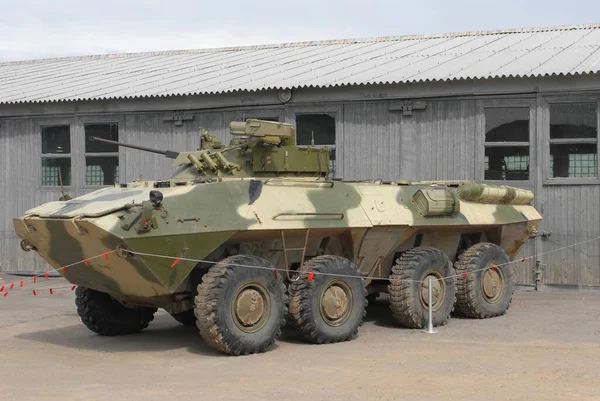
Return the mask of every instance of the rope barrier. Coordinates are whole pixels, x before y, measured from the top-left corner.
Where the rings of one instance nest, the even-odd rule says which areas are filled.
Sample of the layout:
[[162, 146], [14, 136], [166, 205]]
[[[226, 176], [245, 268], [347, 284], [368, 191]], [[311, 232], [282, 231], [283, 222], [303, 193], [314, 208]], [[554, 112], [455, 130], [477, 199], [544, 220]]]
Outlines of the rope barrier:
[[[34, 274], [31, 281], [35, 284], [37, 283], [37, 278], [44, 276], [46, 281], [50, 279], [49, 273], [58, 270], [62, 270], [63, 273], [66, 272], [67, 268], [83, 263], [84, 265], [89, 266], [89, 261], [104, 257], [105, 261], [109, 259], [108, 255], [109, 255], [117, 251], [113, 250], [105, 252], [64, 266], [60, 269], [51, 269], [47, 271]], [[16, 287], [14, 282], [10, 284], [5, 286], [5, 285], [0, 286], [0, 292], [5, 299], [8, 295], [8, 290], [12, 290]], [[52, 296], [54, 294], [54, 290], [64, 288], [71, 287], [72, 292], [78, 286], [72, 285], [74, 286], [68, 285], [70, 286], [65, 286], [49, 288], [49, 291]], [[18, 283], [21, 289], [24, 285], [24, 280], [20, 279]], [[37, 296], [38, 291], [32, 289], [33, 296]]]
[[[424, 283], [424, 280], [392, 279], [388, 277], [360, 276], [348, 275], [333, 273], [297, 272], [299, 271], [288, 269], [278, 269], [282, 271], [299, 274], [306, 274], [311, 281], [316, 274], [325, 276], [329, 276], [345, 278], [358, 278], [394, 282], [395, 286], [401, 282], [420, 283]], [[469, 274], [490, 269], [494, 270], [495, 268], [516, 263], [522, 263], [529, 259], [533, 259], [540, 256], [594, 241], [600, 240], [600, 236], [591, 239], [545, 252], [500, 264], [492, 265], [491, 267], [487, 267], [470, 271]], [[216, 264], [221, 262], [200, 259], [196, 259], [163, 255], [153, 254], [127, 250], [127, 252], [135, 255], [160, 258], [171, 259], [175, 260], [172, 267], [180, 261], [187, 261], [201, 263]], [[260, 269], [265, 270], [278, 270], [275, 268], [232, 263], [231, 266]], [[441, 281], [452, 278], [463, 277], [468, 273], [456, 274], [434, 279], [434, 280]]]
[[[344, 278], [355, 278], [393, 282], [394, 285], [398, 285], [402, 282], [415, 283], [425, 283], [425, 280], [395, 279], [387, 277], [363, 276], [308, 271], [304, 272], [300, 272], [290, 269], [280, 269], [273, 267], [258, 266], [232, 263], [230, 266], [267, 270], [273, 271], [277, 279], [279, 270], [280, 271], [298, 274], [296, 281], [302, 275], [306, 275], [308, 282], [312, 282], [316, 275], [328, 276]], [[600, 236], [566, 246], [563, 246], [555, 249], [519, 259], [500, 264], [493, 265], [460, 274], [455, 274], [439, 278], [432, 278], [433, 280], [440, 281], [461, 277], [466, 278], [471, 274], [487, 270], [495, 270], [496, 268], [517, 263], [523, 263], [528, 260], [595, 241], [600, 240]], [[44, 276], [46, 280], [49, 280], [49, 273], [58, 270], [66, 271], [70, 267], [83, 263], [85, 266], [89, 266], [90, 261], [100, 258], [104, 258], [105, 262], [109, 260], [109, 255], [116, 252], [116, 250], [112, 250], [63, 266], [62, 269], [53, 269], [33, 275], [33, 283], [37, 283], [37, 278]], [[207, 260], [155, 254], [149, 253], [126, 250], [127, 253], [140, 256], [161, 258], [173, 260], [169, 268], [174, 269], [180, 261], [185, 261], [199, 263], [216, 264], [221, 262]], [[0, 286], [0, 292], [5, 299], [8, 295], [8, 290], [13, 290], [16, 286], [15, 281], [10, 284]], [[76, 289], [77, 285], [58, 286], [49, 289], [49, 293], [54, 296], [54, 290], [70, 287], [72, 292]], [[24, 280], [19, 280], [18, 284], [18, 288], [24, 288]], [[39, 291], [32, 290], [33, 295], [37, 296]]]

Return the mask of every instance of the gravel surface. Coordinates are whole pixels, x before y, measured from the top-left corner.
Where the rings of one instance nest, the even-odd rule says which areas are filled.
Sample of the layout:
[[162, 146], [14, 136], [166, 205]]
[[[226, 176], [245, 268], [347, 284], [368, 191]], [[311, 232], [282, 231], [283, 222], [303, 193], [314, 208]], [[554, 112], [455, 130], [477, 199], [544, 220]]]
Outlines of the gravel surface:
[[[452, 319], [434, 335], [395, 326], [384, 297], [369, 309], [367, 320], [354, 341], [321, 346], [304, 344], [288, 329], [274, 348], [264, 354], [241, 357], [223, 356], [205, 346], [194, 328], [185, 328], [163, 311], [159, 311], [148, 329], [141, 334], [119, 337], [100, 337], [81, 325], [75, 310], [73, 293], [63, 279], [40, 280], [35, 285], [27, 277], [23, 288], [18, 287], [19, 277], [5, 276], [0, 286], [16, 282], [17, 287], [0, 300], [0, 397], [4, 400], [166, 400], [171, 399], [218, 400], [504, 400], [600, 400], [600, 292], [545, 292], [517, 291], [507, 316], [486, 320]], [[62, 287], [50, 296], [49, 287]]]

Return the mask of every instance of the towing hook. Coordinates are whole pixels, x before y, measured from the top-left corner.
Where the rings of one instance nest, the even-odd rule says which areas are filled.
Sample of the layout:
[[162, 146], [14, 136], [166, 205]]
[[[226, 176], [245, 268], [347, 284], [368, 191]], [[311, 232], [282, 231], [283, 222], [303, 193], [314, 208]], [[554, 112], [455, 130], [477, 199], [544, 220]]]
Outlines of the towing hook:
[[33, 250], [37, 250], [38, 249], [34, 246], [28, 241], [24, 239], [20, 243], [21, 249], [26, 252], [29, 252]]

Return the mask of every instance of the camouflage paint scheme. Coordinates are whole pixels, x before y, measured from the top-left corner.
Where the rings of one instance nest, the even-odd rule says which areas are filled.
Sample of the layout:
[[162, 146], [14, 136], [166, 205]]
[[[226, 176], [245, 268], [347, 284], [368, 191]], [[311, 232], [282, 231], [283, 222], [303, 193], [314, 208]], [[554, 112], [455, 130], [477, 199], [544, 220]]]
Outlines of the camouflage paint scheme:
[[[209, 134], [202, 133], [202, 146], [197, 152], [166, 153], [180, 169], [169, 181], [140, 181], [116, 185], [64, 202], [51, 202], [28, 211], [13, 223], [25, 249], [33, 249], [71, 283], [105, 292], [125, 303], [158, 306], [174, 314], [192, 308], [193, 291], [201, 276], [213, 264], [181, 261], [171, 269], [172, 259], [128, 254], [125, 250], [216, 262], [232, 254], [247, 253], [263, 257], [280, 269], [286, 269], [283, 248], [287, 249], [288, 268], [298, 268], [303, 252], [306, 259], [323, 254], [345, 256], [357, 265], [372, 291], [385, 291], [386, 282], [370, 278], [388, 278], [397, 253], [419, 246], [432, 246], [442, 250], [454, 261], [459, 251], [477, 242], [488, 241], [500, 245], [512, 260], [543, 219], [531, 204], [533, 195], [530, 191], [465, 181], [417, 182], [345, 181], [328, 178], [329, 154], [327, 149], [295, 146], [295, 134], [292, 125], [254, 120], [231, 123], [231, 132], [236, 138], [224, 147]], [[108, 259], [100, 258], [62, 270], [63, 266], [117, 249]], [[161, 191], [163, 202], [154, 206], [149, 200], [151, 191]]]

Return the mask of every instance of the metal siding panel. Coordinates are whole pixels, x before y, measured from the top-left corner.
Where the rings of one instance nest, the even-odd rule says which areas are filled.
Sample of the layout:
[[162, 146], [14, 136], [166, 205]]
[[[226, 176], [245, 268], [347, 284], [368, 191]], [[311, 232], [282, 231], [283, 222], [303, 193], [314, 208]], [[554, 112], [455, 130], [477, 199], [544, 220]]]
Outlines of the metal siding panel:
[[40, 162], [36, 134], [33, 121], [26, 119], [18, 120], [3, 120], [2, 125], [2, 149], [4, 150], [2, 159], [3, 185], [4, 190], [1, 199], [4, 210], [1, 229], [0, 264], [1, 269], [7, 271], [24, 271], [33, 270], [40, 262], [40, 258], [32, 252], [28, 253], [23, 252], [18, 245], [20, 241], [14, 231], [12, 219], [20, 215], [30, 208], [34, 206], [36, 190], [38, 186], [35, 177], [37, 177], [36, 169]]
[[[451, 41], [445, 42], [413, 56], [413, 61], [407, 64], [406, 61], [401, 67], [395, 67], [391, 64], [380, 68], [370, 70], [369, 73], [373, 74], [370, 81], [393, 82], [400, 82], [426, 80], [434, 80], [439, 74], [434, 71], [445, 70], [446, 64], [463, 56], [469, 52], [468, 48], [480, 38], [473, 37], [469, 38], [456, 38]], [[440, 73], [444, 75], [448, 75], [445, 71]], [[464, 52], [459, 49], [465, 48]]]
[[[173, 123], [163, 121], [163, 115], [151, 114], [141, 114], [137, 115], [128, 115], [124, 118], [127, 129], [123, 141], [131, 144], [157, 148], [165, 150], [175, 150], [176, 146], [176, 142], [181, 142], [181, 133], [177, 131]], [[126, 174], [125, 181], [131, 181], [135, 179], [166, 179], [176, 170], [171, 166], [172, 160], [168, 159], [161, 155], [141, 151], [132, 149], [125, 149], [125, 164], [128, 166]]]
[[[237, 112], [211, 112], [207, 113], [195, 113], [193, 121], [186, 121], [180, 126], [175, 126], [172, 121], [163, 121], [163, 117], [171, 114], [134, 114], [126, 116], [127, 133], [123, 140], [130, 143], [150, 147], [154, 147], [163, 150], [183, 151], [196, 150], [200, 143], [199, 131], [201, 127], [206, 129], [225, 143], [229, 143], [229, 122], [239, 117]], [[160, 155], [130, 149], [126, 149], [125, 163], [128, 167], [126, 179], [129, 181], [141, 177], [145, 179], [169, 179], [178, 168], [172, 166], [173, 159], [168, 159]]]
[[[545, 186], [544, 190], [545, 208], [544, 217], [545, 221], [544, 230], [551, 231], [553, 235], [547, 240], [543, 241], [544, 252], [549, 252], [542, 259], [547, 268], [543, 274], [543, 284], [563, 284], [587, 286], [600, 286], [600, 240], [594, 239], [600, 237], [600, 215], [598, 208], [597, 200], [600, 195], [600, 188], [596, 186]], [[566, 246], [572, 246], [567, 249], [555, 250]], [[589, 240], [589, 242], [582, 244], [580, 243]]]
[[399, 118], [398, 129], [400, 143], [399, 148], [401, 152], [400, 155], [400, 160], [399, 179], [418, 180], [418, 175], [420, 158], [418, 155], [419, 149], [417, 129], [416, 116], [411, 117], [403, 117]]
[[344, 139], [342, 144], [337, 144], [338, 152], [343, 152], [344, 162], [344, 179], [373, 179], [380, 178], [384, 180], [395, 180], [400, 177], [401, 167], [401, 118], [397, 113], [389, 112], [389, 102], [365, 102], [344, 105], [344, 117], [343, 123]]
[[513, 270], [513, 283], [519, 285], [534, 285], [533, 274], [533, 266], [535, 265], [535, 261], [532, 259], [526, 259], [524, 263], [520, 260], [524, 258], [529, 258], [535, 254], [535, 245], [533, 240], [530, 240], [523, 246], [521, 250], [518, 254], [515, 259], [515, 263], [512, 264]]
[[600, 48], [597, 41], [600, 24], [578, 26], [525, 30], [513, 30], [344, 40], [214, 49], [81, 57], [8, 63], [0, 63], [0, 103], [40, 102], [224, 93], [238, 91], [255, 91], [282, 88], [327, 87], [346, 85], [419, 82], [516, 76], [568, 75], [574, 73], [600, 73]]
[[412, 117], [406, 117], [415, 119], [416, 126], [415, 135], [419, 138], [420, 144], [418, 157], [420, 165], [418, 179], [423, 180], [438, 180], [475, 179], [473, 175], [474, 171], [475, 155], [474, 141], [476, 117], [474, 100], [457, 100], [447, 101], [427, 101], [426, 111], [414, 111]]
[[[295, 67], [281, 72], [280, 76], [272, 76], [271, 79], [265, 81], [265, 86], [296, 87], [303, 86], [303, 82], [311, 82], [325, 75], [327, 79], [336, 79], [342, 82], [340, 74], [332, 75], [332, 71], [345, 71], [352, 75], [353, 68], [358, 64], [368, 61], [369, 59], [365, 53], [373, 51], [373, 46], [363, 43], [359, 45], [348, 45], [338, 48], [333, 47], [330, 52], [326, 50], [324, 57], [314, 60], [307, 58], [297, 61]], [[408, 41], [395, 44], [390, 50], [396, 51], [415, 45], [418, 41]], [[308, 62], [314, 67], [307, 70], [306, 66]]]
[[318, 69], [317, 76], [311, 83], [311, 85], [318, 86], [330, 86], [336, 84], [354, 84], [358, 82], [370, 82], [374, 81], [383, 82], [401, 82], [382, 77], [386, 74], [397, 69], [401, 69], [413, 64], [421, 62], [424, 58], [419, 56], [420, 52], [427, 49], [434, 48], [438, 45], [453, 40], [446, 38], [438, 38], [426, 41], [418, 41], [410, 46], [406, 46], [402, 43], [400, 49], [395, 49], [394, 43], [388, 44], [382, 48], [375, 48], [372, 46], [366, 49], [364, 53], [353, 59], [347, 59], [344, 63], [338, 64], [333, 64], [329, 70]]

